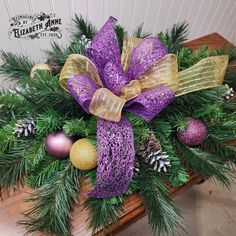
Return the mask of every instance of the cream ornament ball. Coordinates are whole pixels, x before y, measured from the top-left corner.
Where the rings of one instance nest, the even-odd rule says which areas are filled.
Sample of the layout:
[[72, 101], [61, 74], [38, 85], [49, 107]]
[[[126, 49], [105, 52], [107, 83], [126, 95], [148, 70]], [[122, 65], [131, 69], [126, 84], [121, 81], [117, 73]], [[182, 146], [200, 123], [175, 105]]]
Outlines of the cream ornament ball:
[[36, 70], [45, 70], [49, 72], [51, 72], [51, 70], [49, 66], [50, 65], [44, 64], [37, 64], [33, 66], [30, 73], [30, 77], [32, 80], [35, 76]]
[[95, 147], [91, 142], [89, 139], [83, 138], [84, 139], [80, 139], [73, 144], [70, 150], [70, 160], [73, 165], [78, 169], [83, 170], [90, 170], [96, 167], [97, 165], [97, 152]]

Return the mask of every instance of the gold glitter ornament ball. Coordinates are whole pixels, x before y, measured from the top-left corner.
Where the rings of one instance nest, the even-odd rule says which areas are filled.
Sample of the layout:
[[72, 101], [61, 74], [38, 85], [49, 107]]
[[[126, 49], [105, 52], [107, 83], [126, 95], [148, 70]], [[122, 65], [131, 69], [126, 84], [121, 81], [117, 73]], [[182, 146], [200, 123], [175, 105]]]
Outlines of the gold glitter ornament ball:
[[30, 73], [30, 77], [32, 80], [35, 76], [36, 70], [45, 70], [49, 72], [51, 72], [49, 65], [45, 64], [37, 64], [33, 66]]
[[84, 139], [80, 139], [73, 144], [70, 151], [70, 160], [73, 165], [78, 169], [83, 170], [90, 170], [96, 167], [97, 163], [97, 152], [95, 147], [91, 142], [89, 139], [83, 138]]

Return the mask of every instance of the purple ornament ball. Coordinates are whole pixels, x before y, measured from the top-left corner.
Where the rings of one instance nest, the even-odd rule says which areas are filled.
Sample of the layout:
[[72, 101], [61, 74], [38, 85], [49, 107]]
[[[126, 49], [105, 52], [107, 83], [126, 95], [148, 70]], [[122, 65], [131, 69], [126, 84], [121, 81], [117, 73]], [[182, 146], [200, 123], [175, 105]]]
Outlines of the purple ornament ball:
[[183, 144], [187, 146], [198, 146], [202, 144], [206, 138], [207, 136], [207, 129], [205, 125], [201, 120], [192, 118], [188, 118], [188, 125], [186, 130], [184, 131], [178, 131], [177, 134], [178, 140]]
[[62, 159], [68, 157], [70, 152], [71, 147], [73, 143], [72, 139], [65, 135], [62, 131], [60, 131], [56, 132], [50, 133], [46, 139], [45, 143], [45, 147], [49, 155], [53, 157], [58, 159]]

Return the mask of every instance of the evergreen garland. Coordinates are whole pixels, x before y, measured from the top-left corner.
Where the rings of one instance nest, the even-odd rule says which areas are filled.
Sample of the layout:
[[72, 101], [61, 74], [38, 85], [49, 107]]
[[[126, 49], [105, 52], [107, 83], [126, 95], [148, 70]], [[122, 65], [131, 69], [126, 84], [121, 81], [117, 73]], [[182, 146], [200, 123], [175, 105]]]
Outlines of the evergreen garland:
[[[50, 132], [57, 130], [63, 130], [69, 136], [89, 137], [95, 142], [97, 119], [86, 114], [77, 104], [72, 97], [60, 87], [58, 81], [60, 70], [52, 74], [39, 71], [35, 74], [36, 79], [31, 79], [29, 75], [34, 63], [24, 56], [1, 51], [0, 55], [2, 62], [0, 73], [16, 81], [20, 88], [0, 92], [0, 193], [6, 192], [10, 186], [15, 190], [26, 183], [36, 189], [28, 201], [32, 202], [32, 208], [25, 212], [26, 220], [19, 222], [27, 228], [27, 234], [31, 234], [37, 231], [48, 232], [60, 236], [71, 235], [70, 210], [76, 202], [82, 176], [86, 176], [93, 186], [96, 178], [96, 170], [88, 171], [80, 171], [74, 168], [68, 160], [56, 160], [48, 156], [44, 147], [45, 139]], [[134, 178], [128, 190], [123, 196], [106, 199], [99, 199], [87, 198], [84, 207], [89, 211], [88, 224], [95, 232], [101, 228], [105, 231], [111, 222], [116, 222], [123, 211], [123, 204], [127, 195], [137, 192], [142, 196], [148, 215], [150, 224], [154, 232], [163, 233], [170, 235], [174, 234], [175, 230], [182, 230], [182, 218], [179, 211], [174, 205], [171, 197], [164, 183], [168, 182], [173, 186], [180, 186], [188, 181], [188, 172], [189, 168], [204, 178], [212, 178], [229, 188], [235, 178], [236, 148], [228, 142], [236, 137], [236, 103], [234, 98], [224, 102], [222, 95], [227, 88], [227, 84], [217, 88], [209, 89], [192, 93], [179, 97], [157, 117], [149, 123], [130, 113], [125, 113], [126, 117], [132, 122], [136, 151], [141, 141], [152, 130], [160, 141], [164, 151], [168, 153], [171, 164], [167, 174], [154, 172], [147, 167], [139, 156], [140, 170]], [[236, 59], [236, 48], [211, 50], [206, 46], [201, 47], [197, 52], [183, 46], [187, 38], [188, 24], [184, 23], [174, 25], [172, 30], [157, 34], [170, 53], [177, 53], [179, 70], [183, 70], [193, 65], [202, 59], [212, 55], [229, 55], [230, 61]], [[74, 53], [83, 53], [84, 47], [80, 41], [82, 35], [91, 40], [96, 32], [95, 27], [80, 16], [76, 15], [73, 20], [74, 25], [72, 40], [67, 48], [63, 48], [54, 42], [50, 51], [46, 52], [47, 62], [59, 68], [63, 66], [69, 54]], [[207, 125], [209, 136], [200, 148], [190, 148], [185, 146], [178, 141], [175, 135], [176, 130], [183, 130], [186, 126], [186, 117], [193, 117], [202, 119]], [[35, 128], [36, 132], [35, 137], [25, 138], [17, 138], [13, 133], [14, 128], [17, 121], [32, 116], [36, 122]], [[224, 82], [235, 89], [236, 85], [235, 72], [232, 68], [228, 67]], [[123, 27], [119, 25], [115, 28], [121, 50], [123, 38], [127, 33]], [[142, 31], [143, 25], [140, 25], [134, 33], [135, 37], [145, 38], [151, 34]]]

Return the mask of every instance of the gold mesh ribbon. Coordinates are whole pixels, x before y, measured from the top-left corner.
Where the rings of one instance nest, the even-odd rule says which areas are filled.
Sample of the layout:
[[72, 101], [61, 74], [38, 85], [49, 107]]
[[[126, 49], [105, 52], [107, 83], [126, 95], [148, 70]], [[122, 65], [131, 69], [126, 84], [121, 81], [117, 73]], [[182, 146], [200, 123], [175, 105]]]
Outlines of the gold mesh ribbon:
[[132, 56], [133, 51], [135, 47], [136, 46], [140, 43], [142, 39], [138, 38], [135, 38], [131, 36], [125, 36], [123, 40], [123, 45], [121, 59], [123, 68], [126, 73], [128, 71], [128, 67]]
[[227, 66], [228, 62], [228, 56], [224, 55], [226, 56], [215, 56], [206, 58], [198, 62], [198, 63], [191, 67], [187, 69], [180, 72], [179, 73], [179, 88], [176, 93], [176, 96], [180, 96], [189, 93], [200, 90], [219, 86], [222, 84]]
[[105, 88], [100, 88], [95, 92], [89, 106], [89, 112], [101, 118], [112, 121], [117, 122], [119, 122], [121, 118], [121, 113], [126, 100], [119, 97], [114, 94], [109, 90]]
[[32, 80], [35, 76], [36, 71], [39, 70], [45, 70], [49, 71], [50, 74], [51, 70], [49, 66], [50, 65], [44, 64], [35, 64], [32, 68], [30, 73], [30, 77]]
[[[59, 81], [61, 86], [66, 89], [67, 80], [70, 76], [84, 74], [88, 76], [98, 84], [101, 88], [96, 91], [93, 96], [89, 106], [89, 112], [101, 118], [112, 121], [118, 122], [121, 117], [121, 113], [124, 105], [127, 101], [136, 97], [143, 92], [151, 90], [161, 86], [165, 86], [175, 91], [177, 96], [183, 95], [192, 92], [209, 88], [220, 86], [223, 81], [228, 62], [228, 56], [219, 56], [209, 57], [202, 60], [193, 66], [185, 70], [178, 73], [177, 59], [176, 55], [168, 54], [150, 65], [142, 76], [138, 80], [133, 80], [122, 88], [121, 87], [120, 96], [117, 96], [103, 86], [96, 67], [93, 62], [84, 56], [76, 54], [71, 54], [68, 58], [61, 72]], [[127, 72], [130, 60], [134, 49], [141, 41], [141, 39], [130, 37], [125, 37], [124, 40], [122, 54], [121, 58], [122, 60], [123, 69]]]
[[60, 86], [66, 90], [67, 90], [67, 80], [68, 80], [70, 76], [84, 74], [86, 75], [95, 81], [98, 85], [102, 86], [102, 82], [101, 81], [96, 67], [93, 62], [86, 57], [82, 55], [78, 54], [70, 54], [68, 58], [61, 71], [59, 80]]

